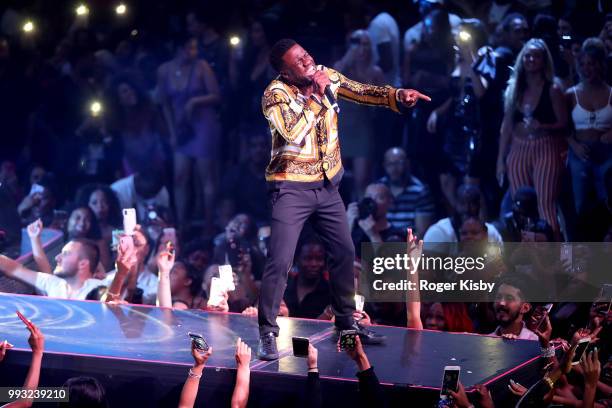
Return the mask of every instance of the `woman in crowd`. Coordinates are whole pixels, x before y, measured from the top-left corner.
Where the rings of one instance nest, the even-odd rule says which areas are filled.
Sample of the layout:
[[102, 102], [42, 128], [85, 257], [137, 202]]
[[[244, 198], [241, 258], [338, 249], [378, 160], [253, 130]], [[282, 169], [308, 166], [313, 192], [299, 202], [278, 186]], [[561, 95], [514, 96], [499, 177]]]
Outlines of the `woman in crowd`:
[[448, 13], [442, 10], [434, 10], [424, 18], [423, 31], [420, 42], [411, 45], [405, 51], [405, 55], [403, 71], [403, 84], [411, 88], [420, 89], [432, 98], [432, 103], [417, 106], [412, 110], [411, 118], [406, 124], [405, 132], [408, 137], [408, 151], [412, 152], [409, 156], [414, 167], [412, 172], [433, 189], [434, 194], [439, 192], [438, 187], [441, 164], [439, 159], [442, 155], [442, 143], [438, 133], [432, 137], [419, 137], [426, 133], [426, 124], [431, 112], [449, 98], [449, 91], [450, 75], [455, 64], [454, 40], [448, 18]]
[[443, 134], [442, 140], [443, 146], [443, 157], [440, 178], [441, 189], [451, 208], [455, 208], [455, 192], [458, 185], [463, 181], [478, 184], [482, 171], [480, 167], [482, 160], [476, 157], [480, 150], [481, 130], [479, 101], [485, 93], [487, 85], [487, 81], [474, 70], [477, 52], [486, 42], [486, 33], [481, 23], [476, 20], [463, 22], [456, 40], [456, 63], [450, 79], [450, 97], [440, 106], [432, 111], [427, 122], [427, 132], [434, 134], [438, 131]]
[[563, 170], [563, 156], [566, 150], [566, 145], [563, 137], [567, 122], [567, 111], [561, 87], [553, 81], [554, 69], [551, 55], [545, 43], [539, 39], [531, 39], [524, 46], [518, 56], [514, 67], [514, 71], [505, 93], [505, 113], [501, 131], [501, 136], [497, 164], [497, 173], [500, 183], [507, 172], [512, 195], [521, 186], [531, 186], [535, 188], [538, 198], [538, 207], [541, 215], [552, 227], [558, 239], [559, 236], [559, 223], [557, 217], [556, 201], [560, 190], [560, 181]]
[[462, 303], [443, 303], [437, 302], [430, 305], [425, 311], [423, 320], [425, 329], [434, 330], [454, 332], [473, 332], [474, 330], [472, 322], [469, 316], [466, 304]]
[[[354, 183], [354, 195], [356, 200], [362, 199], [367, 186], [372, 178], [372, 151], [376, 133], [374, 119], [375, 112], [368, 106], [340, 101], [340, 106], [342, 113], [339, 117], [339, 134], [348, 135], [347, 143], [343, 144], [343, 159], [352, 161], [352, 167]], [[383, 71], [374, 62], [372, 45], [370, 37], [366, 30], [356, 30], [349, 35], [348, 48], [344, 56], [334, 64], [334, 68], [350, 78], [363, 83], [383, 85], [385, 81]]]
[[104, 270], [107, 271], [112, 268], [112, 262], [109, 244], [102, 238], [99, 224], [95, 215], [89, 206], [82, 206], [76, 208], [71, 212], [66, 225], [66, 236], [68, 240], [77, 239], [88, 239], [96, 243], [100, 252], [100, 262]]
[[198, 47], [197, 40], [191, 36], [179, 39], [177, 52], [175, 58], [163, 64], [158, 71], [158, 82], [157, 86], [165, 117], [170, 133], [170, 140], [175, 152], [174, 163], [174, 194], [178, 220], [181, 224], [186, 221], [189, 208], [190, 196], [190, 168], [194, 165], [196, 176], [205, 204], [205, 219], [210, 223], [213, 214], [216, 185], [216, 162], [218, 154], [220, 138], [220, 125], [215, 107], [220, 101], [220, 92], [218, 83], [213, 71], [206, 61], [198, 58]]
[[263, 20], [255, 20], [250, 24], [247, 43], [243, 51], [239, 46], [232, 48], [230, 63], [230, 80], [235, 91], [239, 92], [241, 127], [240, 152], [245, 153], [248, 134], [244, 134], [246, 129], [253, 128], [266, 127], [267, 123], [261, 114], [261, 97], [265, 89], [276, 74], [269, 62], [269, 56], [271, 36], [271, 27], [269, 23]]
[[78, 189], [75, 200], [77, 206], [82, 207], [89, 207], [93, 212], [100, 230], [102, 239], [109, 245], [112, 243], [112, 230], [122, 228], [122, 218], [120, 205], [116, 195], [110, 187], [102, 184], [88, 184]]
[[113, 109], [109, 126], [110, 133], [120, 138], [123, 149], [123, 168], [125, 175], [132, 174], [136, 171], [146, 169], [152, 165], [162, 169], [166, 163], [166, 154], [162, 140], [162, 135], [164, 131], [163, 121], [151, 101], [144, 88], [137, 79], [129, 75], [123, 75], [116, 78], [113, 82], [110, 89], [110, 98]]
[[181, 310], [190, 309], [201, 309], [205, 308], [206, 303], [202, 296], [200, 296], [203, 275], [188, 262], [179, 260], [173, 266], [170, 273], [170, 285], [173, 308]]
[[583, 44], [579, 59], [579, 72], [581, 80], [577, 85], [567, 90], [566, 95], [571, 112], [572, 126], [572, 134], [568, 139], [571, 148], [569, 154], [569, 165], [571, 172], [575, 207], [579, 216], [584, 216], [586, 212], [593, 208], [598, 201], [589, 199], [594, 189], [598, 200], [605, 201], [606, 195], [603, 177], [606, 170], [612, 166], [612, 88], [605, 81], [606, 51], [602, 41], [595, 38], [589, 38]]

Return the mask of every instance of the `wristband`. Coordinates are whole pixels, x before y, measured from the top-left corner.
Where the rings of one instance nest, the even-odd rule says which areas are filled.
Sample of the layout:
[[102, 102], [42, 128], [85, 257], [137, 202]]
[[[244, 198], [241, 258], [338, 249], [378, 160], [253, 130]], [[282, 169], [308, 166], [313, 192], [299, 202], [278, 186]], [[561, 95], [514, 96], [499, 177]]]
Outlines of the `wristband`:
[[197, 374], [190, 368], [188, 373], [189, 377], [199, 379], [202, 377], [202, 374]]
[[314, 367], [309, 367], [308, 369], [309, 371], [314, 370], [318, 370], [318, 367], [316, 366]]
[[548, 358], [555, 357], [555, 347], [553, 346], [551, 346], [547, 348], [541, 348], [541, 357], [544, 358]]

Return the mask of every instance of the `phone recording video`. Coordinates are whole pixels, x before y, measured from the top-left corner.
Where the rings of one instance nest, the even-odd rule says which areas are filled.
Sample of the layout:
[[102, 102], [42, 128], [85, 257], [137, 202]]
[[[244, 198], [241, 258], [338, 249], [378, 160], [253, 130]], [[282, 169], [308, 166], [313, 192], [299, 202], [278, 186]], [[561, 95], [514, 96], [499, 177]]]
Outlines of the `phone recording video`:
[[441, 391], [441, 397], [450, 397], [450, 391], [457, 392], [458, 388], [459, 376], [461, 370], [460, 366], [445, 366]]
[[356, 346], [356, 341], [357, 331], [355, 330], [343, 330], [340, 334], [340, 349], [343, 350], [354, 350]]
[[579, 341], [575, 351], [575, 353], [571, 363], [571, 365], [575, 365], [579, 364], [581, 359], [590, 343], [591, 337], [587, 337], [580, 340]]
[[197, 349], [205, 352], [209, 350], [209, 346], [201, 334], [193, 333], [189, 332], [188, 335], [191, 339], [195, 345], [196, 350]]
[[300, 337], [292, 337], [293, 355], [296, 357], [308, 357], [309, 340], [308, 338]]

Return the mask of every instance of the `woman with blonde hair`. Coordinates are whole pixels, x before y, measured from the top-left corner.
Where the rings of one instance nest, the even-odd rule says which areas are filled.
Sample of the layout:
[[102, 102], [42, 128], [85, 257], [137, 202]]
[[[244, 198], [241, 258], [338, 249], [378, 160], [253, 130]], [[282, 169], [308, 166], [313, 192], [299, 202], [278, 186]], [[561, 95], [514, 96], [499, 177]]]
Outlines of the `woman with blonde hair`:
[[501, 129], [501, 134], [497, 164], [497, 176], [501, 185], [506, 172], [512, 195], [522, 186], [532, 186], [537, 192], [539, 213], [552, 227], [557, 238], [559, 238], [559, 223], [557, 219], [556, 202], [560, 189], [560, 181], [564, 166], [563, 157], [567, 149], [564, 136], [568, 120], [567, 111], [562, 88], [554, 80], [554, 69], [552, 57], [544, 41], [540, 39], [531, 39], [524, 46], [518, 56], [505, 93], [505, 111]]

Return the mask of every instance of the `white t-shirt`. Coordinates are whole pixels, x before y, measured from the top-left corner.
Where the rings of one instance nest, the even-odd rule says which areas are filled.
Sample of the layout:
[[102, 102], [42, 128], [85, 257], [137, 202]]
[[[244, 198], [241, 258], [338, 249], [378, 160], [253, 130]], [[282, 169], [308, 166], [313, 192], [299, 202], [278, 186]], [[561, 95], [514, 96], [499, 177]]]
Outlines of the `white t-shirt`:
[[[158, 286], [158, 277], [147, 269], [138, 274], [136, 287], [143, 291], [143, 304], [152, 305], [156, 305]], [[105, 286], [109, 287], [113, 280], [116, 274], [116, 269], [107, 274], [104, 280]], [[123, 293], [122, 297], [123, 299], [127, 293]]]
[[136, 208], [138, 219], [143, 220], [146, 215], [145, 213], [147, 204], [152, 204], [168, 208], [170, 207], [170, 199], [168, 191], [165, 186], [161, 188], [157, 195], [151, 199], [145, 200], [137, 195], [134, 183], [134, 175], [130, 175], [113, 183], [110, 188], [114, 190], [118, 197], [121, 208]]
[[97, 279], [87, 279], [79, 290], [73, 292], [65, 279], [56, 276], [52, 274], [44, 273], [37, 273], [36, 281], [34, 286], [46, 296], [68, 299], [72, 299], [85, 300], [87, 295], [94, 289], [100, 286], [105, 286], [105, 282]]
[[[519, 335], [518, 334], [518, 339], [527, 340], [538, 340], [538, 336], [532, 331], [527, 328], [524, 321], [523, 323], [522, 321], [522, 328]], [[494, 332], [490, 333], [490, 335], [496, 336], [500, 336], [501, 331], [501, 327], [498, 326]]]
[[374, 60], [377, 65], [379, 61], [377, 49], [377, 45], [387, 42], [391, 42], [392, 56], [392, 67], [390, 71], [385, 74], [386, 83], [397, 88], [401, 85], [400, 78], [399, 44], [400, 36], [398, 25], [392, 16], [386, 12], [382, 12], [375, 17], [370, 23], [368, 29], [372, 44]]
[[[444, 218], [429, 227], [423, 238], [425, 251], [446, 252], [446, 250], [441, 246], [435, 245], [439, 243], [456, 243], [458, 240], [452, 225], [450, 218]], [[491, 243], [504, 243], [501, 235], [493, 224], [485, 223], [488, 231], [488, 241]]]
[[[404, 51], [408, 50], [411, 46], [413, 44], [420, 42], [423, 29], [423, 22], [419, 22], [408, 29], [406, 31], [403, 38], [403, 43]], [[454, 35], [457, 33], [459, 25], [461, 22], [461, 18], [455, 14], [449, 13], [449, 22], [451, 26], [451, 29]]]

